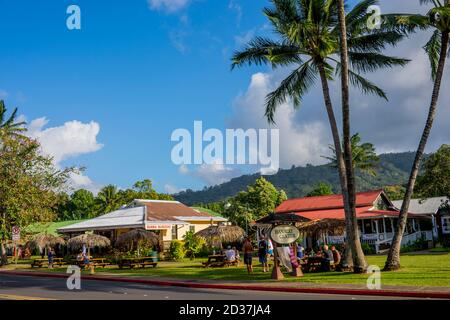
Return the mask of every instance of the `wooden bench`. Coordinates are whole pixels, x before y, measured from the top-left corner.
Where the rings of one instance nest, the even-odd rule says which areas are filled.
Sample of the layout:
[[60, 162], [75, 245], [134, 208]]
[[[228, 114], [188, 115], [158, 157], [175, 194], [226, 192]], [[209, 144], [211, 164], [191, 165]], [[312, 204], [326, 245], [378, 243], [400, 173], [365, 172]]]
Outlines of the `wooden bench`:
[[[48, 266], [48, 259], [34, 259], [31, 264], [31, 267], [38, 267], [40, 268], [44, 266]], [[60, 266], [66, 265], [66, 262], [62, 259], [64, 258], [53, 258], [53, 265]]]
[[145, 268], [147, 266], [151, 266], [155, 268], [157, 266], [157, 262], [153, 261], [155, 259], [152, 257], [146, 257], [144, 258], [126, 258], [119, 261], [118, 265], [120, 269], [127, 267], [131, 269], [135, 267]]

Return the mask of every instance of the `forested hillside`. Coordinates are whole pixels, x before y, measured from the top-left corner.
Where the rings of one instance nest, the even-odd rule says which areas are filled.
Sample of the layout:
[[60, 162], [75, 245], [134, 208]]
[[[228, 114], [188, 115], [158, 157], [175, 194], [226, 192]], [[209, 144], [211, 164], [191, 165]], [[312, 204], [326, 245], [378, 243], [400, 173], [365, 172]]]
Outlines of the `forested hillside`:
[[[318, 182], [326, 182], [331, 184], [335, 193], [339, 193], [340, 189], [337, 170], [329, 165], [325, 165], [315, 166], [310, 165], [303, 167], [293, 167], [289, 169], [280, 170], [277, 174], [264, 177], [277, 187], [285, 190], [289, 198], [304, 196], [311, 191]], [[378, 189], [391, 185], [400, 185], [405, 183], [408, 177], [414, 155], [415, 154], [411, 152], [400, 153], [382, 154], [377, 169], [377, 175], [374, 177], [367, 174], [357, 173], [357, 187], [358, 191], [362, 191]], [[200, 191], [187, 190], [174, 195], [175, 199], [188, 205], [192, 205], [198, 203], [209, 203], [225, 199], [245, 189], [248, 185], [253, 183], [261, 175], [259, 174], [241, 176], [219, 185], [207, 187]]]

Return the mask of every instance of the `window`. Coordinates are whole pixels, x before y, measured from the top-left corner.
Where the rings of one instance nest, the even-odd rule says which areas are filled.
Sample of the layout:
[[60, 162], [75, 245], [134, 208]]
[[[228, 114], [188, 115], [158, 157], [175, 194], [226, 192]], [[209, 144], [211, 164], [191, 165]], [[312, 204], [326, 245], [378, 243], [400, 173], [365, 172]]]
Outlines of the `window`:
[[442, 232], [445, 234], [450, 234], [450, 216], [445, 216], [441, 218], [442, 222]]
[[189, 227], [189, 231], [195, 233], [195, 225], [194, 227], [193, 225]]
[[172, 228], [172, 240], [178, 240], [178, 230], [177, 225], [173, 225]]

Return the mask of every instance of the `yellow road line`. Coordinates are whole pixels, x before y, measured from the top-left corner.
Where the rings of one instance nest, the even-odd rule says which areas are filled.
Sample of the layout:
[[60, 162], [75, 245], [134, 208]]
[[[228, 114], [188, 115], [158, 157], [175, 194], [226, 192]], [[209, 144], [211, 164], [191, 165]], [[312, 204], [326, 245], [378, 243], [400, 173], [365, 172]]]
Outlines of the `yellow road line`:
[[13, 300], [57, 300], [55, 299], [39, 297], [25, 296], [6, 294], [0, 294], [0, 299]]

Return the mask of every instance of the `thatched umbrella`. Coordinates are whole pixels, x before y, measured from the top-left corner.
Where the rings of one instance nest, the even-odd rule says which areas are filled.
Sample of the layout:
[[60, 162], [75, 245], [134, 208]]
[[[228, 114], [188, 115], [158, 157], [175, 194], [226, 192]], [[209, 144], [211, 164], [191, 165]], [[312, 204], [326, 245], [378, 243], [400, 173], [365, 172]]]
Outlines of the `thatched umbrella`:
[[211, 226], [207, 228], [196, 233], [195, 235], [204, 239], [211, 242], [214, 240], [218, 241], [220, 248], [223, 242], [229, 243], [238, 242], [242, 241], [245, 235], [245, 231], [238, 226], [221, 225], [219, 226]]
[[32, 250], [39, 248], [40, 250], [49, 247], [53, 247], [57, 245], [64, 245], [66, 241], [62, 238], [51, 234], [39, 234], [37, 235], [36, 235], [30, 240], [26, 243], [26, 247], [28, 247]]
[[144, 243], [148, 243], [154, 246], [159, 246], [159, 237], [153, 232], [141, 229], [134, 229], [130, 231], [123, 234], [119, 236], [115, 244], [118, 248], [125, 248], [131, 251], [135, 244], [139, 253], [140, 246]]
[[94, 234], [82, 234], [82, 235], [69, 239], [68, 243], [68, 247], [72, 250], [79, 250], [83, 248], [83, 245], [87, 247], [88, 249], [88, 256], [90, 253], [90, 248], [97, 247], [106, 247], [110, 246], [110, 240], [106, 237]]

